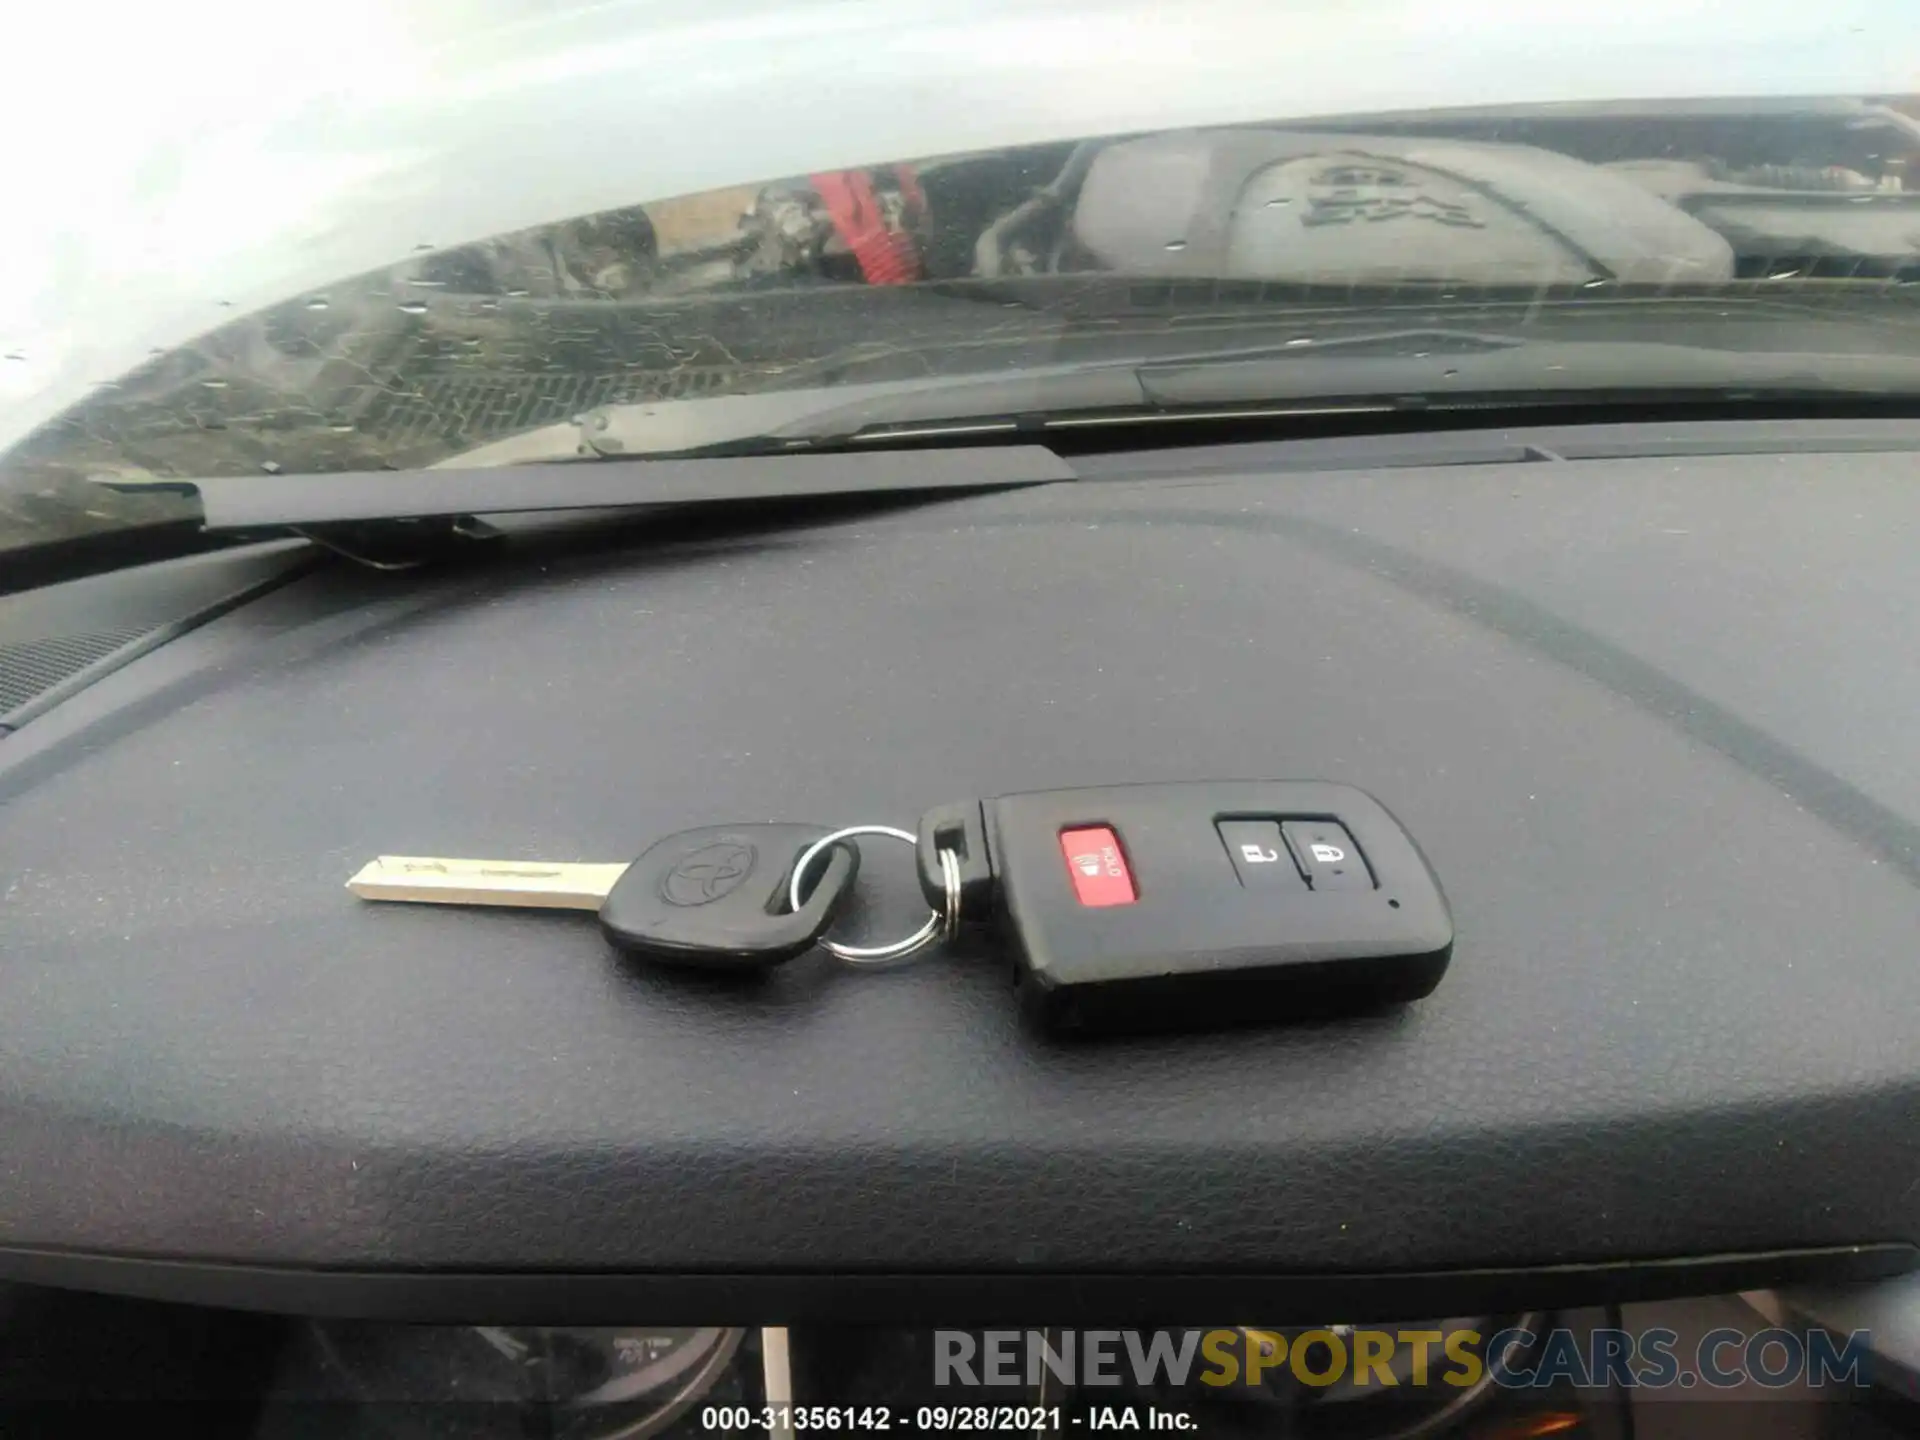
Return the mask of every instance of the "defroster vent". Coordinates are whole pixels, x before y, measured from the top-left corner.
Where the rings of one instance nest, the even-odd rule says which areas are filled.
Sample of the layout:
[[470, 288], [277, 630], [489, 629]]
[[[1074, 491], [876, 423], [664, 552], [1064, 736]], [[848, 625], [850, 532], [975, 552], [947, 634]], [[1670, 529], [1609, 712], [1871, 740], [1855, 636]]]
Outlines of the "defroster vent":
[[106, 630], [76, 635], [47, 637], [0, 645], [0, 727], [13, 723], [16, 713], [96, 665], [145, 639], [160, 627], [150, 626]]

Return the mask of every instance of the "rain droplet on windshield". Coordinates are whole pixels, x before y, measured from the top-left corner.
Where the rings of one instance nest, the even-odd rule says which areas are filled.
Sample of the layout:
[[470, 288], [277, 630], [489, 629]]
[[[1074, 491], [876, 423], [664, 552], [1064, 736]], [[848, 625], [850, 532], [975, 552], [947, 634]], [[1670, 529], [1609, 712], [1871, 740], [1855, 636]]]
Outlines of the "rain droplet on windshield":
[[323, 311], [329, 308], [329, 302], [326, 296], [316, 296], [309, 299], [306, 303], [306, 308], [311, 311]]
[[1770, 273], [1768, 277], [1771, 280], [1783, 280], [1797, 277], [1801, 272], [1797, 269], [1786, 269]]
[[511, 289], [506, 292], [507, 298], [528, 298], [531, 294], [530, 290], [524, 289]]
[[1187, 242], [1184, 238], [1167, 242], [1165, 249], [1169, 252], [1176, 252], [1183, 251], [1187, 246]]
[[1583, 288], [1590, 289], [1594, 289], [1603, 288], [1608, 282], [1602, 278], [1595, 278], [1583, 283]]
[[429, 307], [425, 301], [401, 301], [398, 307], [402, 312], [415, 315], [424, 314], [428, 312]]
[[26, 358], [24, 353], [17, 351], [10, 351], [5, 354], [5, 360], [15, 362], [25, 362]]
[[1306, 347], [1314, 343], [1313, 338], [1309, 336], [1299, 336], [1288, 339], [1285, 343], [1288, 348]]
[[266, 461], [261, 464], [262, 471], [269, 474], [281, 474], [283, 468], [279, 462], [273, 461]]
[[204, 388], [216, 390], [228, 388], [228, 380], [217, 378], [209, 378], [200, 382]]
[[329, 429], [336, 433], [347, 433], [352, 432], [355, 428], [354, 424], [350, 422], [335, 422], [330, 425]]
[[1278, 208], [1287, 206], [1292, 203], [1292, 197], [1283, 197], [1272, 198], [1266, 202], [1266, 208]]

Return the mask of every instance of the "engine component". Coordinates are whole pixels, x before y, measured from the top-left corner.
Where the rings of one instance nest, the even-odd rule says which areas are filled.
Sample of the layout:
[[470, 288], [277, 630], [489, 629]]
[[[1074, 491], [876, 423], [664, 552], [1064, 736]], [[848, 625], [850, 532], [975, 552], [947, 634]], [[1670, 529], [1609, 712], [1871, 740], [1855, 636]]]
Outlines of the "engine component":
[[1131, 274], [1350, 284], [1445, 282], [1514, 286], [1577, 285], [1598, 279], [1627, 283], [1692, 284], [1722, 282], [1733, 275], [1733, 250], [1720, 235], [1637, 185], [1579, 160], [1529, 147], [1421, 137], [1345, 135], [1244, 129], [1167, 134], [1116, 144], [1102, 151], [1089, 168], [1072, 224], [1076, 240], [1106, 268]]
[[1903, 166], [1874, 177], [1848, 167], [1774, 164], [1736, 168], [1712, 160], [1642, 159], [1610, 163], [1607, 171], [1627, 178], [1724, 234], [1737, 251], [1739, 273], [1774, 278], [1814, 275], [1849, 278], [1901, 275], [1920, 263], [1920, 194], [1904, 190]]

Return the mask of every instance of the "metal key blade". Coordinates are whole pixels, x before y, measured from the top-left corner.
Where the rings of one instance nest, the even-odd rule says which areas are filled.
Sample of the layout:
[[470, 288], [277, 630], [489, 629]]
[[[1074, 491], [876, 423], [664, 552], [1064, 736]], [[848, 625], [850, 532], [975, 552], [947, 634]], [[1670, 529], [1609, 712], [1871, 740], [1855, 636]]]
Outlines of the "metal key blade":
[[355, 895], [366, 900], [525, 908], [558, 908], [597, 911], [628, 865], [620, 864], [519, 862], [432, 857], [382, 856], [364, 866], [346, 885]]

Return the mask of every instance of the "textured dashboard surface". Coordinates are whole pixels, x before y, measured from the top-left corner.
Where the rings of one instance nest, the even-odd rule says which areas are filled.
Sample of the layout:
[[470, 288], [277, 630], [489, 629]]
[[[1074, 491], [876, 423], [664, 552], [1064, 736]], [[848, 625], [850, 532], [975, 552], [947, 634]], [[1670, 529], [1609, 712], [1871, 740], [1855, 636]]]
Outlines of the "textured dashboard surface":
[[[1086, 483], [694, 543], [551, 551], [439, 576], [312, 573], [145, 656], [0, 743], [0, 1245], [315, 1266], [691, 1271], [1217, 1270], [1384, 1271], [1920, 1239], [1919, 753], [1913, 743], [1920, 489], [1898, 454], [1627, 461]], [[1031, 788], [1241, 775], [1355, 782], [1402, 818], [1446, 885], [1459, 934], [1452, 971], [1429, 1001], [1367, 1020], [1066, 1046], [1022, 1028], [1000, 963], [978, 950], [872, 975], [806, 956], [760, 987], [703, 983], [622, 963], [586, 916], [364, 906], [341, 883], [377, 852], [623, 860], [672, 828], [752, 818], [907, 824], [933, 803]], [[876, 928], [914, 918], [905, 853], [871, 852], [862, 877]]]

